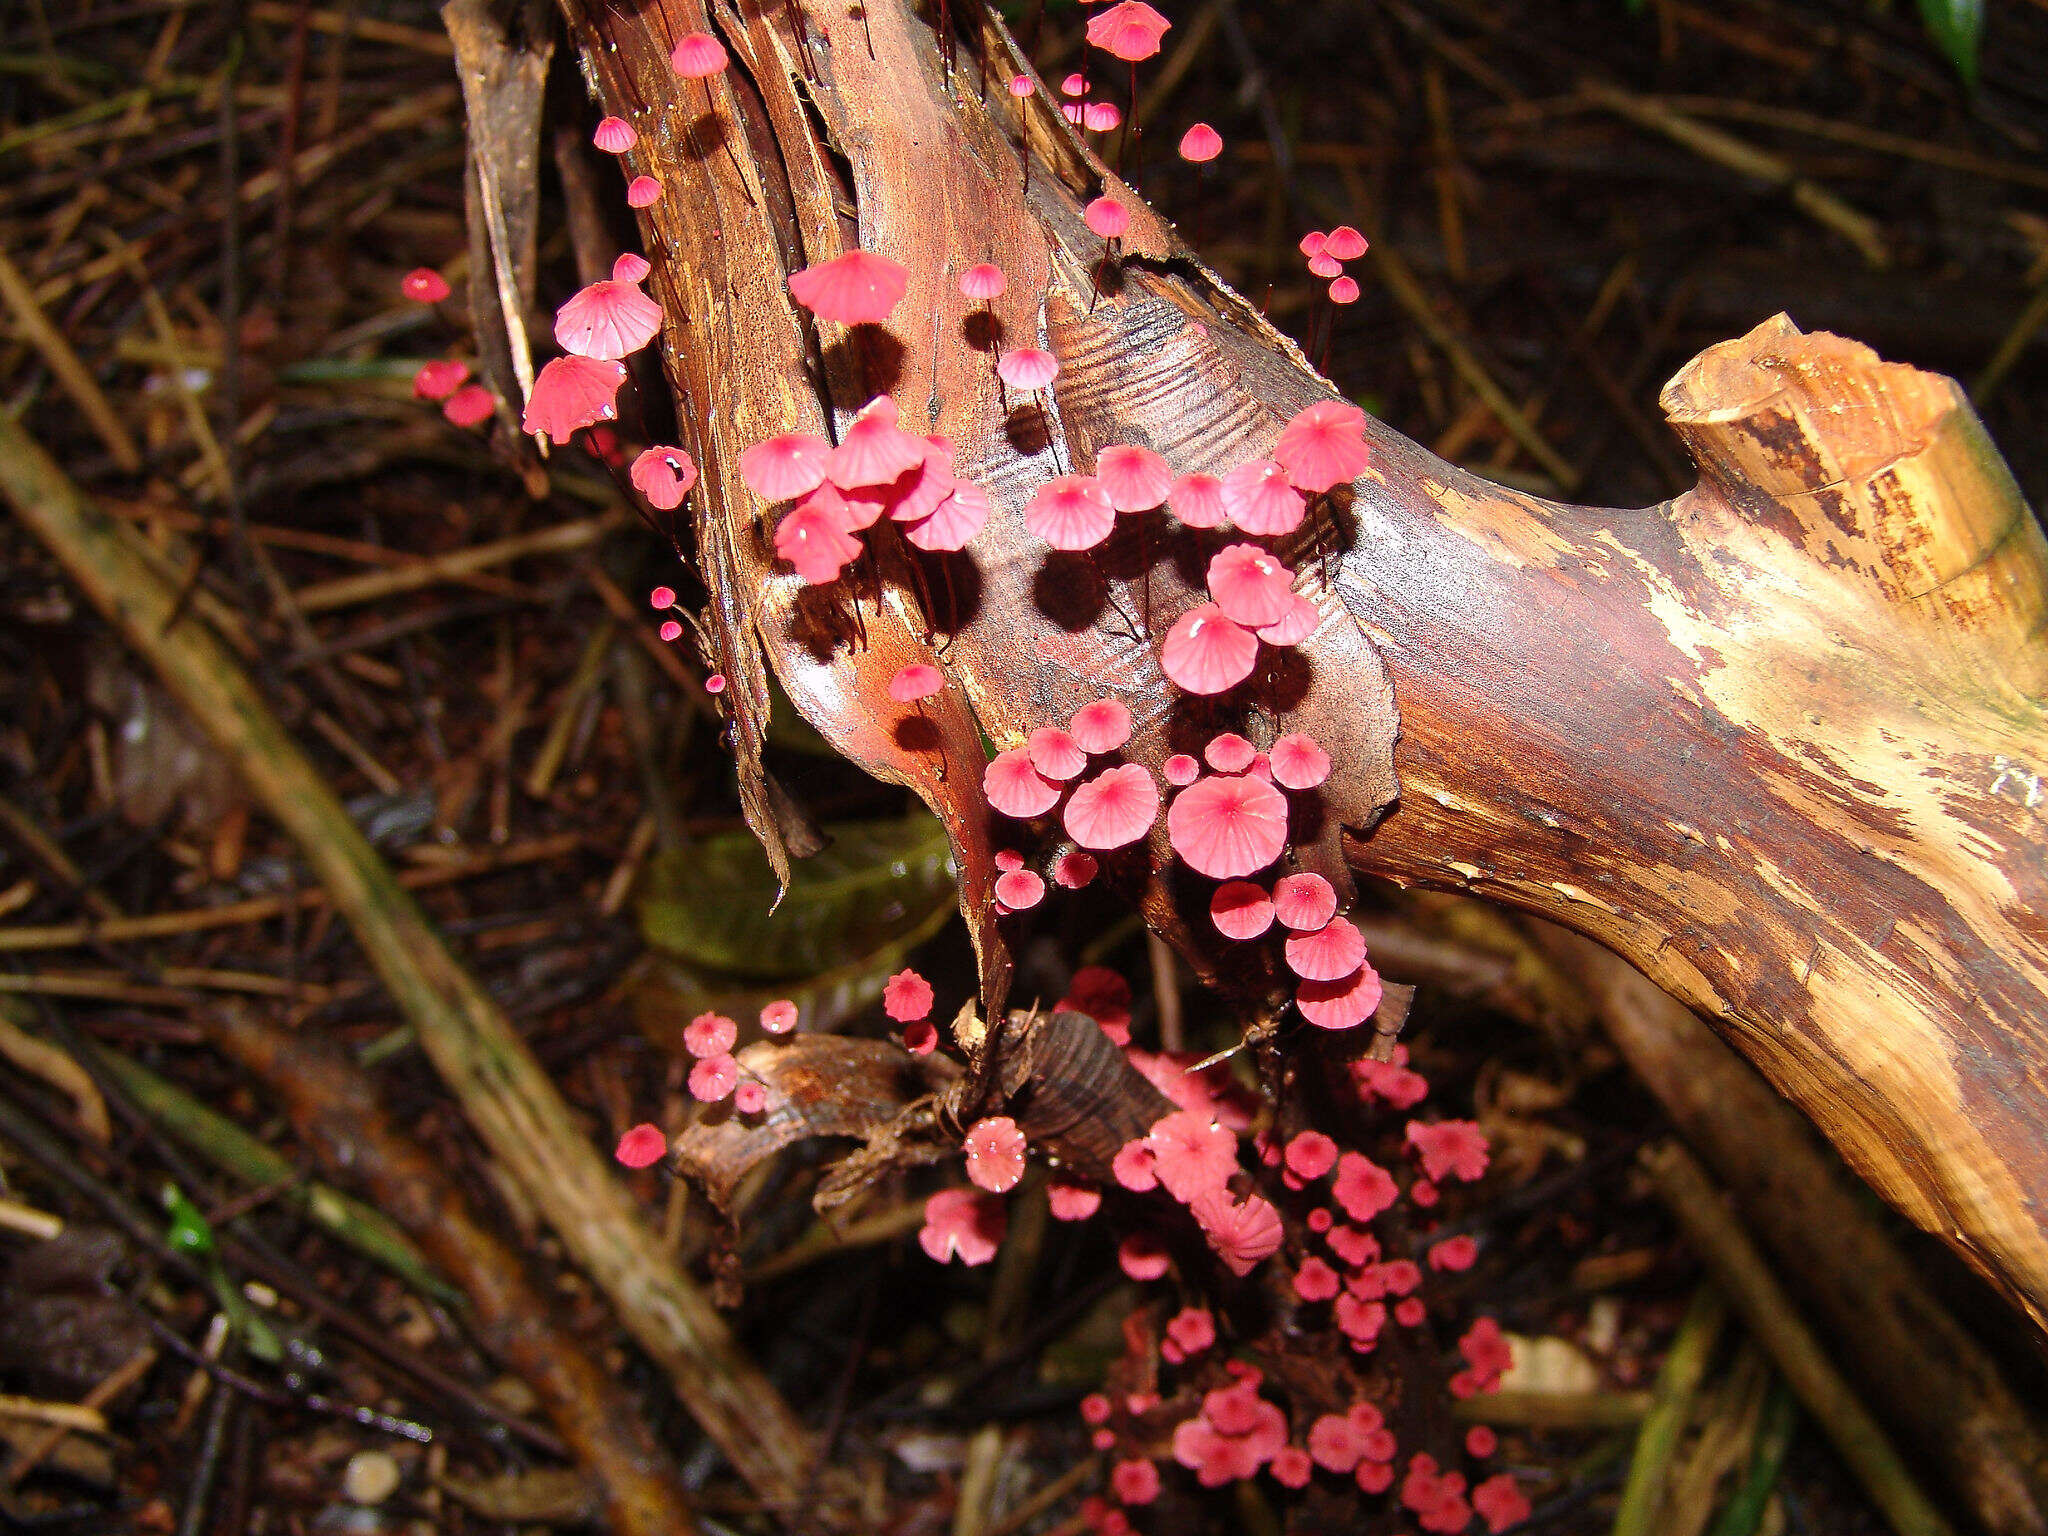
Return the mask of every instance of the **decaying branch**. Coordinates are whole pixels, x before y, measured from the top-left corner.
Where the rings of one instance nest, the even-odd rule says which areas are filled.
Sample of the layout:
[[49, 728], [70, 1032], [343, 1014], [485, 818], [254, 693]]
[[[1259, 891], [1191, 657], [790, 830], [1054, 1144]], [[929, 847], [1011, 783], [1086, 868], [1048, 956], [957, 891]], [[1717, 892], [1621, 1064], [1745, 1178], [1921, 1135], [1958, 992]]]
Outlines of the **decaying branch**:
[[[1776, 319], [1698, 359], [1666, 391], [1666, 410], [1704, 470], [1697, 490], [1640, 512], [1557, 506], [1482, 482], [1375, 427], [1376, 467], [1320, 509], [1284, 550], [1322, 612], [1322, 627], [1261, 690], [1339, 760], [1305, 864], [1473, 892], [1595, 936], [1710, 1016], [1891, 1201], [1957, 1246], [2038, 1318], [2048, 1317], [2048, 1228], [2032, 1195], [2048, 1168], [2040, 1083], [2048, 938], [2033, 917], [2045, 898], [2039, 628], [2047, 568], [2039, 529], [1956, 386]], [[1027, 68], [992, 22], [950, 83], [929, 29], [901, 0], [731, 8], [663, 0], [628, 15], [592, 0], [562, 0], [600, 100], [643, 125], [630, 164], [668, 189], [643, 217], [686, 443], [706, 466], [695, 531], [743, 735], [757, 727], [770, 662], [805, 715], [859, 762], [919, 787], [956, 834], [990, 990], [1000, 990], [1000, 936], [985, 899], [985, 814], [968, 771], [975, 720], [1002, 746], [1108, 688], [1139, 717], [1131, 757], [1151, 764], [1226, 724], [1269, 740], [1274, 718], [1192, 707], [1160, 678], [1150, 637], [1125, 626], [1149, 595], [1151, 635], [1193, 602], [1199, 567], [1139, 519], [1099, 554], [1114, 594], [1104, 594], [1023, 532], [1022, 504], [1036, 484], [1114, 442], [1150, 444], [1177, 470], [1223, 470], [1266, 452], [1286, 418], [1331, 389], [1067, 131], [1045, 89], [1018, 105], [1000, 85]], [[988, 530], [944, 571], [885, 540], [877, 567], [827, 595], [774, 570], [758, 510], [733, 471], [739, 449], [777, 430], [824, 430], [885, 388], [920, 429], [946, 432], [996, 505]], [[859, 243], [908, 265], [911, 290], [885, 336], [811, 325], [786, 297], [784, 273]], [[1046, 344], [1062, 361], [1041, 438], [958, 333], [957, 269], [994, 260], [1011, 278], [995, 309], [1007, 338]], [[871, 702], [906, 660], [935, 660], [957, 683], [940, 753], [899, 740]], [[710, 26], [736, 60], [705, 95], [668, 71], [665, 39]], [[1195, 889], [1143, 878], [1146, 915], [1212, 977], [1220, 966], [1181, 911]], [[1080, 219], [1081, 203], [1107, 188], [1135, 214], [1096, 299], [1101, 244]], [[709, 101], [716, 143], [691, 136]]]

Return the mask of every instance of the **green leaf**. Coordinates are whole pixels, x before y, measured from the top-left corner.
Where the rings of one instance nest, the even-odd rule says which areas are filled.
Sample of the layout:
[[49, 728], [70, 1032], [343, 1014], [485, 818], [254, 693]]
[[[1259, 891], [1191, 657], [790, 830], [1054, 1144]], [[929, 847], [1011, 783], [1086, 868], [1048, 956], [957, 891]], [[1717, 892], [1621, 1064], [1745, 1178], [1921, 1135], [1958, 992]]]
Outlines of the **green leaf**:
[[703, 976], [764, 983], [800, 979], [817, 983], [833, 973], [869, 970], [878, 951], [900, 951], [937, 929], [955, 902], [955, 875], [944, 830], [934, 817], [922, 812], [899, 821], [839, 824], [828, 828], [833, 843], [815, 858], [798, 863], [788, 895], [776, 911], [774, 877], [752, 834], [740, 830], [665, 853], [650, 863], [637, 914], [646, 943]]
[[282, 1348], [275, 1332], [235, 1286], [219, 1258], [212, 1229], [206, 1217], [175, 1183], [165, 1183], [162, 1199], [170, 1221], [165, 1236], [169, 1246], [196, 1259], [205, 1271], [216, 1299], [233, 1327], [256, 1358], [273, 1363], [282, 1358]]
[[203, 1214], [174, 1183], [166, 1183], [163, 1193], [163, 1202], [169, 1217], [166, 1239], [172, 1249], [198, 1257], [208, 1257], [214, 1253], [214, 1240], [210, 1225]]
[[1967, 85], [1974, 89], [1977, 83], [1980, 42], [1984, 20], [1984, 0], [1919, 0], [1919, 7], [1929, 34], [1944, 53]]

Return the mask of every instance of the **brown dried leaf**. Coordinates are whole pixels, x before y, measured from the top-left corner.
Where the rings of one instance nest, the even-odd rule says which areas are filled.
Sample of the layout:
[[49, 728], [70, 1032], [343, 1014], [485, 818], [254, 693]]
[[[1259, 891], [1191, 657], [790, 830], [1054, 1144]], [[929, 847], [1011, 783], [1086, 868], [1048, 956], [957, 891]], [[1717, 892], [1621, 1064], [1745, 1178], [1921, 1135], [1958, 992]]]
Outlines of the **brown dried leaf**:
[[741, 1116], [729, 1104], [709, 1112], [675, 1139], [677, 1170], [699, 1182], [722, 1211], [727, 1209], [741, 1181], [761, 1161], [786, 1147], [814, 1137], [845, 1137], [866, 1141], [894, 1127], [910, 1107], [958, 1074], [957, 1066], [944, 1056], [915, 1057], [892, 1041], [804, 1033], [786, 1041], [760, 1041], [738, 1053], [743, 1072], [761, 1081], [768, 1097], [761, 1113]]

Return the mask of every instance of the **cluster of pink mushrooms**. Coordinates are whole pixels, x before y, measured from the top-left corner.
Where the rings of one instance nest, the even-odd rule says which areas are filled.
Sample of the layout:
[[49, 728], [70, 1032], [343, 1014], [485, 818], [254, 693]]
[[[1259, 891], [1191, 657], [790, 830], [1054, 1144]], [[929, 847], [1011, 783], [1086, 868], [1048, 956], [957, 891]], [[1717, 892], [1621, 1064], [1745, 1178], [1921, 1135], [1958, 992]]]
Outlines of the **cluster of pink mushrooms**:
[[[1112, 972], [1088, 967], [1055, 1007], [1088, 1013], [1177, 1107], [1114, 1159], [1114, 1182], [1136, 1196], [1161, 1192], [1189, 1212], [1225, 1268], [1242, 1279], [1264, 1263], [1278, 1264], [1300, 1306], [1290, 1326], [1308, 1348], [1318, 1327], [1357, 1356], [1374, 1352], [1388, 1327], [1419, 1328], [1429, 1319], [1420, 1264], [1386, 1256], [1372, 1225], [1403, 1200], [1425, 1211], [1437, 1204], [1444, 1181], [1477, 1181], [1489, 1165], [1486, 1139], [1473, 1121], [1407, 1119], [1401, 1141], [1415, 1166], [1404, 1191], [1395, 1171], [1311, 1128], [1286, 1139], [1258, 1130], [1250, 1142], [1286, 1210], [1249, 1188], [1255, 1181], [1240, 1162], [1240, 1137], [1255, 1130], [1257, 1105], [1225, 1076], [1128, 1044], [1129, 986]], [[1094, 1531], [1120, 1536], [1133, 1530], [1127, 1510], [1154, 1502], [1162, 1491], [1161, 1461], [1171, 1459], [1207, 1488], [1267, 1474], [1286, 1488], [1301, 1489], [1319, 1476], [1350, 1479], [1366, 1494], [1394, 1493], [1426, 1532], [1463, 1532], [1475, 1517], [1497, 1533], [1527, 1518], [1529, 1506], [1510, 1473], [1466, 1474], [1416, 1451], [1399, 1470], [1400, 1444], [1378, 1405], [1364, 1398], [1292, 1420], [1283, 1405], [1260, 1394], [1265, 1378], [1254, 1364], [1218, 1349], [1217, 1314], [1207, 1305], [1186, 1302], [1164, 1319], [1142, 1307], [1125, 1322], [1126, 1353], [1111, 1377], [1134, 1389], [1097, 1391], [1083, 1400], [1080, 1412], [1096, 1449], [1112, 1457], [1109, 1500], [1094, 1500], [1086, 1512]], [[1009, 1117], [992, 1117], [971, 1127], [965, 1141], [970, 1188], [944, 1190], [928, 1199], [920, 1241], [934, 1260], [991, 1261], [1007, 1230], [1004, 1195], [1020, 1184], [1026, 1163], [1025, 1139]], [[1405, 1114], [1427, 1096], [1428, 1084], [1398, 1047], [1393, 1060], [1354, 1062], [1350, 1082], [1361, 1104]], [[1499, 1389], [1513, 1351], [1494, 1319], [1481, 1318], [1457, 1341], [1462, 1363], [1449, 1385], [1459, 1398]], [[1132, 1281], [1171, 1286], [1177, 1266], [1154, 1209], [1119, 1242], [1118, 1261]], [[1056, 1170], [1043, 1189], [1054, 1219], [1086, 1222], [1104, 1209], [1102, 1190]], [[1428, 1244], [1429, 1268], [1457, 1272], [1473, 1264], [1477, 1243], [1468, 1233]], [[1499, 1450], [1493, 1430], [1475, 1425], [1465, 1436], [1463, 1451], [1477, 1465]], [[1180, 1294], [1201, 1282], [1183, 1273]]]
[[[1147, 843], [1164, 812], [1166, 849], [1191, 871], [1214, 881], [1209, 920], [1227, 941], [1277, 943], [1302, 1020], [1322, 1030], [1353, 1029], [1379, 1006], [1382, 984], [1330, 881], [1310, 871], [1270, 873], [1287, 855], [1292, 796], [1313, 796], [1333, 772], [1329, 753], [1305, 732], [1280, 733], [1265, 750], [1231, 730], [1152, 768], [1127, 758], [1134, 722], [1123, 702], [1104, 696], [996, 753], [980, 779], [992, 815], [1055, 849], [1044, 868], [1055, 886], [1076, 890], [1096, 879], [1101, 859]], [[1190, 1218], [1223, 1268], [1240, 1279], [1275, 1263], [1299, 1304], [1357, 1355], [1373, 1351], [1386, 1328], [1424, 1324], [1423, 1266], [1385, 1253], [1372, 1225], [1400, 1200], [1428, 1212], [1446, 1180], [1473, 1182], [1487, 1171], [1487, 1141], [1472, 1121], [1407, 1119], [1402, 1143], [1417, 1167], [1404, 1188], [1391, 1169], [1313, 1129], [1279, 1140], [1219, 1073], [1130, 1043], [1130, 987], [1112, 972], [1089, 967], [1056, 1006], [1088, 1014], [1177, 1108], [1116, 1154], [1113, 1179], [1129, 1197], [1162, 1195]], [[1156, 645], [1160, 673], [1189, 696], [1221, 696], [1255, 678], [1264, 652], [1298, 646], [1318, 632], [1323, 614], [1269, 542], [1297, 531], [1320, 496], [1356, 480], [1372, 462], [1360, 409], [1329, 399], [1296, 413], [1263, 456], [1220, 470], [1173, 466], [1146, 444], [1113, 444], [1037, 487], [1022, 509], [1026, 528], [1055, 552], [1093, 552], [1128, 518], [1165, 509], [1180, 528], [1223, 534], [1206, 561], [1206, 598], [1175, 617]], [[1296, 1490], [1322, 1473], [1398, 1499], [1427, 1532], [1462, 1532], [1475, 1517], [1497, 1533], [1527, 1517], [1529, 1506], [1507, 1473], [1473, 1481], [1418, 1451], [1397, 1474], [1398, 1444], [1379, 1407], [1362, 1399], [1294, 1425], [1253, 1364], [1223, 1355], [1210, 1308], [1186, 1303], [1153, 1332], [1127, 1323], [1128, 1365], [1155, 1386], [1163, 1363], [1200, 1407], [1174, 1423], [1159, 1390], [1093, 1393], [1081, 1406], [1097, 1449], [1116, 1453], [1109, 1491], [1083, 1508], [1099, 1536], [1131, 1532], [1128, 1510], [1156, 1500], [1165, 1456], [1210, 1488], [1263, 1473]], [[903, 428], [894, 399], [873, 398], [831, 440], [798, 430], [770, 436], [739, 455], [740, 476], [770, 511], [774, 552], [804, 584], [839, 581], [885, 522], [927, 553], [962, 551], [989, 522], [990, 494], [956, 469], [953, 442]], [[630, 252], [558, 309], [554, 335], [563, 352], [540, 369], [521, 414], [524, 431], [558, 443], [608, 430], [631, 357], [659, 335], [663, 310], [642, 289], [650, 264]], [[919, 1241], [933, 1260], [983, 1264], [994, 1258], [1031, 1150], [1013, 1118], [993, 1115], [967, 1128], [963, 1148], [969, 1185], [930, 1196]], [[790, 274], [790, 295], [819, 320], [852, 326], [886, 323], [908, 291], [909, 269], [881, 254], [856, 249]], [[686, 1026], [692, 1096], [760, 1116], [770, 1094], [736, 1059], [737, 1021], [707, 1012]], [[1090, 15], [1087, 42], [1133, 67], [1157, 54], [1170, 22], [1144, 0], [1119, 0]], [[413, 389], [461, 427], [482, 424], [498, 403], [457, 358], [421, 367]], [[631, 460], [630, 484], [655, 510], [675, 510], [696, 486], [698, 467], [680, 446], [651, 445]], [[1350, 1084], [1361, 1104], [1406, 1114], [1429, 1090], [1398, 1047], [1392, 1062], [1355, 1061]], [[1360, 295], [1344, 264], [1365, 254], [1365, 237], [1346, 225], [1304, 235], [1299, 249], [1338, 306]], [[887, 981], [882, 1004], [914, 1054], [938, 1048], [931, 984], [907, 969]], [[1496, 1390], [1512, 1356], [1497, 1323], [1483, 1318], [1461, 1337], [1455, 1395]], [[1117, 1259], [1132, 1281], [1172, 1285], [1176, 1267], [1160, 1207], [1121, 1236]], [[1061, 368], [1051, 351], [998, 347], [994, 368], [1003, 388], [1044, 401]], [[997, 851], [996, 908], [1007, 916], [1039, 905], [1048, 883], [1016, 846]], [[1079, 70], [1060, 83], [1061, 111], [1083, 132], [1113, 132], [1124, 116]], [[1104, 1208], [1104, 1191], [1055, 1169], [1043, 1186], [1054, 1218], [1085, 1222]], [[716, 37], [694, 32], [673, 47], [677, 77], [707, 83], [730, 64]], [[916, 711], [950, 684], [938, 667], [916, 663], [891, 678], [890, 699]], [[955, 284], [964, 303], [990, 310], [1009, 285], [996, 264], [965, 263]], [[1109, 261], [1132, 220], [1128, 208], [1105, 193], [1083, 210]], [[667, 1155], [666, 1133], [643, 1123], [620, 1138], [617, 1160], [644, 1169]], [[1429, 1268], [1456, 1272], [1474, 1264], [1476, 1239], [1457, 1233], [1427, 1245]], [[1221, 135], [1197, 122], [1180, 138], [1180, 156], [1199, 168], [1223, 152]], [[640, 141], [632, 122], [612, 115], [595, 128], [595, 146], [623, 157]], [[437, 305], [450, 295], [444, 277], [424, 267], [403, 279], [406, 297]], [[784, 1036], [798, 1023], [795, 1003], [779, 999], [760, 1012], [763, 1033]], [[656, 177], [630, 177], [625, 200], [643, 210], [665, 194]], [[1495, 1454], [1492, 1430], [1470, 1429], [1463, 1449], [1476, 1462]], [[1021, 74], [1008, 87], [1021, 102], [1040, 88]], [[677, 608], [666, 586], [652, 593], [657, 611]], [[661, 637], [677, 641], [684, 626], [667, 618]], [[1259, 1168], [1239, 1161], [1247, 1135]]]

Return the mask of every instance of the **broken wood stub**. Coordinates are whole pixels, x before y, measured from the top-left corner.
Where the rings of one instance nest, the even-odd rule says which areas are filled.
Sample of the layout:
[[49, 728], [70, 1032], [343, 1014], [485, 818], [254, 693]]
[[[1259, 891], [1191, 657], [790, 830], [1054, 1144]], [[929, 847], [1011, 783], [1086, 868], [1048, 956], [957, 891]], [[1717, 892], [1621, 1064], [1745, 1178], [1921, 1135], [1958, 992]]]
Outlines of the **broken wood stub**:
[[2048, 550], [2041, 528], [1967, 398], [1953, 379], [1881, 360], [1862, 344], [1824, 333], [1805, 334], [1782, 314], [1696, 358], [1665, 387], [1660, 402], [1700, 468], [1704, 482], [1755, 536], [1782, 535], [1822, 566], [1861, 578], [1984, 672], [1999, 677], [2021, 697], [2037, 701], [2048, 678], [2048, 649], [2034, 643], [2048, 617]]

